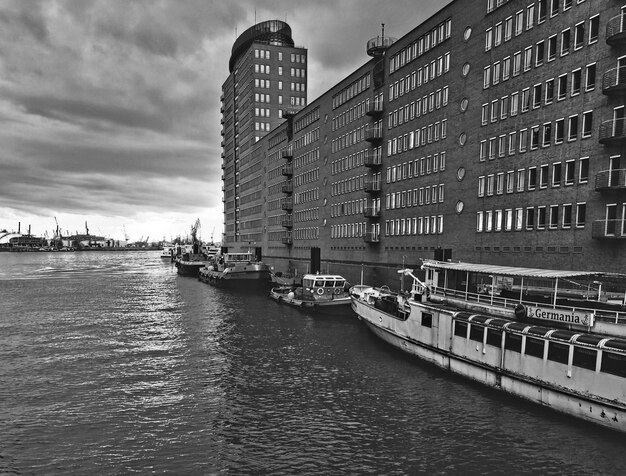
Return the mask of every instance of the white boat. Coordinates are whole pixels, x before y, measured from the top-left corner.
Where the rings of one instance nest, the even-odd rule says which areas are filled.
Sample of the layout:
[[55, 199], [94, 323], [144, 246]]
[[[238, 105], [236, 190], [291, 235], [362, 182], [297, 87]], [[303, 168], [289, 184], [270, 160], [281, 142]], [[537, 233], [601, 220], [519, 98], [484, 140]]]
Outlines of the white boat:
[[305, 274], [302, 279], [302, 286], [279, 286], [271, 289], [270, 293], [270, 297], [280, 303], [288, 304], [296, 307], [305, 308], [322, 311], [334, 311], [345, 309], [349, 311], [351, 302], [349, 287], [346, 280], [342, 276], [325, 274]]
[[257, 261], [252, 253], [248, 252], [240, 253], [228, 253], [216, 255], [206, 266], [199, 270], [198, 278], [202, 281], [212, 285], [219, 286], [262, 287], [268, 287], [271, 283], [271, 272], [269, 266], [265, 264], [261, 261]]
[[172, 260], [176, 249], [174, 245], [171, 245], [165, 244], [162, 249], [160, 255], [160, 257], [164, 259], [168, 259]]
[[[584, 324], [575, 307], [559, 308], [558, 286], [551, 302], [538, 305], [527, 300], [532, 291], [542, 295], [548, 289], [532, 290], [536, 282], [557, 279], [562, 284], [570, 278], [577, 280], [583, 276], [608, 279], [614, 286], [626, 276], [601, 273], [573, 272], [460, 264], [425, 261], [426, 278], [423, 282], [409, 269], [399, 271], [413, 280], [410, 292], [393, 292], [385, 287], [355, 286], [351, 289], [353, 310], [375, 335], [399, 349], [452, 372], [564, 413], [620, 431], [626, 431], [626, 339], [593, 332], [604, 309], [599, 309], [595, 315], [595, 322]], [[512, 285], [510, 291], [521, 293], [516, 302], [500, 295], [502, 282]], [[626, 315], [615, 309], [615, 326], [621, 325]], [[566, 295], [571, 299], [579, 297], [569, 285]], [[489, 283], [475, 280], [483, 273], [488, 273]], [[471, 288], [481, 284], [482, 295]], [[596, 284], [596, 296], [601, 295]]]

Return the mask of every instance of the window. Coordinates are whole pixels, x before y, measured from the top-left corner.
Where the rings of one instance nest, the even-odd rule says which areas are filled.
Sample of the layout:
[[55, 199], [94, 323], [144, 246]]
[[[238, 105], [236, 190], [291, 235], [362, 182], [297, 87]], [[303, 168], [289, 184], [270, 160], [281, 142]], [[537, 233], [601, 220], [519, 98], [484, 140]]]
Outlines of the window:
[[559, 76], [557, 86], [557, 94], [558, 100], [562, 100], [566, 98], [567, 94], [567, 74], [566, 74]]
[[586, 216], [586, 203], [578, 203], [576, 206], [576, 226], [577, 228], [581, 228], [585, 226]]
[[549, 166], [547, 165], [542, 165], [540, 168], [540, 178], [539, 180], [540, 184], [540, 188], [547, 188], [548, 184], [548, 178]]
[[493, 33], [492, 28], [490, 28], [486, 30], [485, 41], [485, 51], [488, 51], [492, 49]]
[[571, 75], [571, 96], [574, 96], [579, 94], [581, 89], [581, 81], [582, 71], [579, 67], [578, 69], [574, 70]]
[[502, 342], [502, 331], [494, 329], [487, 328], [486, 344], [491, 345], [491, 346], [500, 347]]
[[491, 102], [491, 107], [490, 120], [492, 123], [497, 121], [498, 115], [498, 100], [496, 99]]
[[528, 190], [534, 190], [536, 186], [537, 174], [537, 172], [536, 167], [530, 167], [528, 170]]
[[535, 211], [533, 207], [528, 207], [526, 210], [526, 230], [530, 230], [534, 229], [535, 223]]
[[545, 103], [548, 104], [552, 103], [554, 98], [554, 80], [553, 78], [548, 80], [545, 83]]
[[466, 338], [467, 338], [468, 323], [464, 322], [454, 321], [454, 335], [459, 337]]
[[552, 187], [558, 187], [561, 185], [562, 173], [562, 165], [559, 161], [559, 163], [554, 163], [552, 167]]
[[530, 90], [529, 88], [525, 88], [522, 92], [521, 97], [521, 108], [522, 112], [526, 112], [529, 110], [530, 104]]
[[575, 161], [573, 160], [568, 160], [565, 164], [565, 185], [572, 185], [574, 184], [575, 172]]
[[592, 131], [593, 111], [588, 111], [583, 113], [582, 130], [582, 137], [585, 138], [591, 137]]
[[511, 99], [510, 103], [511, 103], [510, 109], [510, 113], [511, 117], [515, 116], [518, 114], [519, 106], [519, 92], [515, 92], [511, 94]]
[[596, 367], [597, 351], [593, 349], [578, 347], [575, 346], [573, 353], [573, 360], [572, 364], [577, 367], [595, 371]]
[[606, 351], [602, 351], [601, 371], [622, 377], [626, 377], [626, 356], [615, 353]]
[[565, 122], [564, 118], [560, 118], [555, 121], [555, 144], [559, 144], [563, 142], [564, 140], [564, 128]]
[[519, 51], [513, 54], [513, 76], [515, 76], [519, 75], [521, 71], [522, 53], [523, 52]]
[[545, 147], [551, 145], [552, 135], [552, 124], [550, 123], [545, 123], [544, 125], [543, 123], [542, 140], [542, 146]]
[[543, 39], [542, 41], [538, 42], [535, 47], [535, 66], [537, 67], [542, 65], [544, 61], [545, 49], [544, 43]]
[[547, 0], [538, 0], [538, 18], [537, 23], [541, 23], [545, 21], [547, 12], [546, 13], [547, 7]]
[[531, 129], [531, 140], [530, 138], [531, 143], [530, 146], [531, 150], [537, 149], [539, 146], [539, 126], [532, 126]]
[[534, 3], [527, 7], [526, 24], [526, 30], [528, 30], [532, 29], [534, 25], [535, 11], [535, 7]]
[[521, 335], [506, 333], [505, 336], [505, 349], [514, 352], [521, 353], [522, 343], [522, 337]]
[[556, 229], [558, 226], [558, 219], [559, 205], [551, 205], [550, 208], [550, 226], [549, 224], [550, 229]]
[[520, 153], [526, 151], [527, 149], [528, 137], [528, 131], [527, 129], [523, 129], [519, 131], [519, 145], [518, 149]]
[[559, 12], [559, 4], [560, 0], [551, 0], [551, 4], [550, 15], [552, 17], [556, 16]]
[[482, 232], [484, 228], [484, 214], [482, 211], [478, 211], [480, 212], [477, 212], [477, 232]]
[[501, 98], [500, 103], [500, 118], [503, 120], [507, 118], [508, 114], [508, 96], [506, 96]]
[[515, 36], [517, 36], [521, 34], [523, 30], [523, 21], [524, 13], [522, 9], [515, 14], [515, 25], [514, 30], [515, 28]]
[[579, 183], [587, 183], [588, 181], [589, 169], [589, 157], [584, 157], [579, 159]]
[[491, 66], [488, 66], [484, 68], [483, 84], [483, 88], [485, 89], [489, 87], [491, 82]]
[[597, 42], [598, 38], [599, 30], [599, 15], [596, 15], [589, 20], [589, 44]]
[[522, 230], [523, 222], [523, 209], [518, 207], [515, 211], [515, 229], [516, 231], [520, 231]]
[[500, 73], [501, 69], [499, 60], [493, 64], [492, 75], [492, 84], [495, 85], [499, 83], [500, 79]]
[[568, 139], [569, 141], [573, 141], [577, 139], [578, 137], [578, 115], [574, 115], [569, 117], [568, 122]]
[[422, 313], [421, 320], [421, 324], [422, 326], [432, 328], [432, 314], [428, 313]]
[[503, 58], [502, 65], [502, 80], [505, 81], [509, 79], [511, 72], [511, 60], [510, 56]]
[[556, 342], [549, 342], [548, 347], [548, 354], [547, 356], [548, 360], [563, 364], [568, 364], [569, 352], [570, 347], [568, 344]]
[[489, 104], [487, 103], [482, 105], [481, 114], [481, 121], [482, 125], [486, 125], [488, 122], [488, 118]]
[[571, 228], [572, 222], [572, 205], [570, 204], [563, 204], [562, 207], [562, 227], [565, 228]]
[[496, 181], [496, 194], [498, 195], [502, 195], [504, 190], [504, 174], [505, 173], [501, 172], [497, 174]]
[[502, 41], [503, 26], [502, 22], [500, 22], [495, 25], [494, 32], [494, 47], [500, 45]]
[[533, 86], [533, 109], [538, 108], [541, 106], [542, 98], [542, 85], [541, 83]]
[[524, 191], [525, 183], [525, 170], [520, 168], [517, 172], [517, 192], [522, 192]]
[[585, 26], [584, 22], [582, 22], [576, 25], [575, 24], [574, 33], [574, 50], [577, 50], [583, 47], [584, 43], [584, 36]]
[[513, 26], [513, 16], [506, 18], [504, 24], [504, 41], [508, 41], [510, 40], [512, 36]]
[[548, 61], [552, 61], [556, 58], [557, 40], [557, 35], [554, 35], [548, 38]]
[[509, 155], [513, 155], [515, 154], [516, 142], [516, 132], [514, 131], [509, 133], [509, 140], [508, 153]]
[[524, 71], [528, 71], [531, 69], [532, 63], [532, 46], [530, 46], [524, 49]]
[[507, 171], [506, 176], [506, 194], [513, 193], [514, 189], [514, 180], [515, 172], [513, 171]]
[[565, 55], [569, 54], [570, 47], [571, 33], [570, 29], [566, 29], [568, 30], [563, 30], [561, 33], [561, 53], [560, 51], [561, 56], [565, 56]]
[[546, 226], [546, 207], [544, 206], [540, 206], [538, 207], [537, 208], [537, 229], [543, 230]]
[[479, 325], [474, 324], [470, 324], [470, 332], [469, 336], [470, 340], [476, 341], [477, 342], [481, 342], [483, 341], [484, 331], [485, 328]]
[[587, 65], [586, 68], [586, 76], [585, 89], [586, 91], [590, 91], [594, 89], [595, 87], [596, 69], [596, 65], [594, 62], [593, 64]]
[[531, 356], [543, 359], [544, 345], [544, 341], [541, 339], [526, 336], [525, 354]]

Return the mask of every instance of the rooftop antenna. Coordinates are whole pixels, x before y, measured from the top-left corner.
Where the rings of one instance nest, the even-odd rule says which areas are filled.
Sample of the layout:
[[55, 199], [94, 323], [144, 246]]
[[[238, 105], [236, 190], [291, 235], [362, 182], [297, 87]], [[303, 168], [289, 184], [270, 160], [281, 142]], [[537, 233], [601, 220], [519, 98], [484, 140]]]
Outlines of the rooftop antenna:
[[381, 23], [382, 27], [382, 38], [384, 38], [384, 30], [385, 24], [383, 23]]

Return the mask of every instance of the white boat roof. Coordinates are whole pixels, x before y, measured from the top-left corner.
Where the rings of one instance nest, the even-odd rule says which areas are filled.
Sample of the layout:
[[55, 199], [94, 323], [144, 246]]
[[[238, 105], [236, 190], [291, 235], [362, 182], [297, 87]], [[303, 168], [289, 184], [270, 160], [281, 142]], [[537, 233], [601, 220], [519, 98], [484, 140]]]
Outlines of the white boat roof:
[[530, 268], [484, 264], [469, 263], [465, 262], [448, 262], [426, 259], [423, 262], [423, 267], [431, 269], [460, 271], [465, 272], [490, 274], [495, 275], [554, 279], [560, 278], [593, 277], [601, 277], [626, 279], [626, 274], [589, 271], [555, 270], [536, 268]]
[[345, 278], [339, 275], [321, 274], [305, 274], [302, 279], [312, 279], [331, 280], [345, 280]]

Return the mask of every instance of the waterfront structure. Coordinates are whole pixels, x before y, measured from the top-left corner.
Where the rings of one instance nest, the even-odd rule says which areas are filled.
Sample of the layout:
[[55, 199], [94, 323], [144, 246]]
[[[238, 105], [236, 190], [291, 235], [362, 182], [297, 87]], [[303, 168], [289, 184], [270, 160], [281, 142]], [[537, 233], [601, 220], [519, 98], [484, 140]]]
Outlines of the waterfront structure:
[[306, 105], [307, 89], [307, 49], [295, 47], [289, 25], [279, 19], [256, 24], [240, 35], [235, 42], [229, 63], [230, 74], [222, 87], [221, 105], [222, 119], [222, 162], [224, 189], [225, 234], [230, 244], [243, 243], [260, 247], [263, 240], [262, 206], [263, 194], [263, 159], [252, 154], [259, 139], [283, 124], [286, 114], [292, 114]]
[[[364, 262], [374, 274], [367, 281], [389, 284], [394, 268], [426, 258], [567, 269], [622, 271], [626, 237], [625, 99], [626, 85], [626, 11], [619, 3], [584, 0], [454, 0], [400, 39], [379, 36], [367, 42], [369, 61], [296, 113], [283, 114], [284, 122], [249, 147], [246, 160], [224, 175], [225, 229], [222, 245], [230, 249], [262, 248], [264, 260], [280, 271], [338, 271], [354, 283]], [[245, 237], [241, 232], [243, 214], [246, 227], [254, 222], [256, 232]], [[224, 158], [223, 167], [231, 167], [231, 158]], [[243, 191], [255, 185], [255, 196]]]

